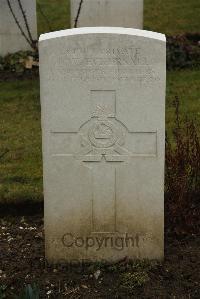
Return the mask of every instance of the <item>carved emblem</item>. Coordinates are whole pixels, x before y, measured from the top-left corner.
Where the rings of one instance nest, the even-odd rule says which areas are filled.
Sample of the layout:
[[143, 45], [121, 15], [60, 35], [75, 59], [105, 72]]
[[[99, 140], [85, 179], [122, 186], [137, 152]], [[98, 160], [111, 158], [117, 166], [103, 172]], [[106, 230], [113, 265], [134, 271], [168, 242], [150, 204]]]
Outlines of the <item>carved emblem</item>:
[[90, 141], [92, 145], [98, 148], [108, 148], [112, 146], [116, 143], [117, 139], [117, 129], [113, 124], [113, 123], [109, 121], [99, 120], [94, 123], [89, 130], [88, 135]]
[[127, 129], [123, 124], [114, 117], [110, 115], [108, 110], [106, 106], [100, 106], [98, 105], [92, 115], [91, 119], [82, 125], [79, 132], [81, 148], [80, 152], [76, 156], [84, 162], [101, 161], [104, 156], [106, 161], [113, 161], [120, 162], [125, 160], [129, 153], [126, 149], [121, 146], [124, 146]]

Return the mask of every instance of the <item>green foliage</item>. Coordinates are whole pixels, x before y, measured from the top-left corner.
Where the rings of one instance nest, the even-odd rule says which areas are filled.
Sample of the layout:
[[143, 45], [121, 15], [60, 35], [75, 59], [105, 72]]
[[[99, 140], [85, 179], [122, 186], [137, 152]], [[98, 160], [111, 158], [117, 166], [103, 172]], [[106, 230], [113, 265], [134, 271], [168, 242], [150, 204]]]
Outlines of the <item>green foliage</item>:
[[142, 259], [144, 260], [125, 261], [119, 262], [119, 263], [106, 266], [106, 270], [109, 272], [123, 273], [126, 272], [149, 272], [149, 271], [157, 266], [157, 261], [150, 261], [146, 259]]
[[15, 298], [18, 299], [39, 299], [39, 289], [36, 284], [32, 284], [34, 285], [32, 287], [29, 283], [22, 291], [20, 295]]
[[6, 294], [5, 294], [7, 287], [4, 285], [0, 285], [0, 299], [5, 299], [6, 298]]
[[124, 289], [125, 289], [130, 292], [134, 291], [134, 289], [144, 286], [145, 283], [149, 281], [149, 277], [147, 273], [144, 271], [137, 271], [133, 272], [126, 272], [121, 274], [120, 283], [120, 287]]
[[[13, 54], [9, 54], [4, 57], [1, 57], [0, 55], [0, 72], [4, 72], [4, 71], [8, 72], [23, 73], [26, 69], [27, 68], [26, 66], [28, 62], [28, 58], [30, 57], [34, 60], [37, 61], [38, 59], [38, 55], [36, 52], [26, 51], [20, 51]], [[32, 66], [31, 67], [32, 69]]]
[[156, 261], [150, 261], [146, 259], [142, 260], [139, 260], [131, 261], [123, 266], [119, 265], [118, 271], [120, 274], [119, 279], [121, 288], [131, 293], [136, 289], [144, 286], [150, 279], [150, 272], [158, 266], [158, 262]]
[[200, 48], [199, 46], [200, 34], [186, 34], [188, 35], [183, 35], [172, 37], [168, 37], [167, 42], [167, 66], [168, 70], [176, 69], [189, 68], [200, 68]]
[[159, 264], [156, 260], [152, 260], [150, 261], [146, 259], [142, 259], [144, 260], [124, 260], [116, 264], [107, 266], [106, 269], [107, 272], [112, 272], [119, 275], [119, 288], [120, 288], [124, 291], [131, 293], [138, 288], [143, 287], [150, 279], [150, 275], [151, 271], [156, 269], [160, 265]]

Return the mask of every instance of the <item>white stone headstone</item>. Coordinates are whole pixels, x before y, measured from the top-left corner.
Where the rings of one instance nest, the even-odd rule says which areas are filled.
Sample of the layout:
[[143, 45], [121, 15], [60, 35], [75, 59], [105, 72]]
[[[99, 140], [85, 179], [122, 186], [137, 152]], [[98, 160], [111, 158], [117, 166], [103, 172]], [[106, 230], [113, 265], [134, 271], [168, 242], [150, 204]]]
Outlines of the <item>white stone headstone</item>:
[[96, 260], [116, 261], [126, 257], [133, 258], [163, 258], [164, 234], [163, 230], [164, 214], [165, 100], [166, 66], [166, 44], [165, 35], [139, 30], [119, 28], [80, 28], [44, 34], [40, 38], [39, 46], [40, 52], [40, 67], [43, 145], [45, 213], [46, 255], [49, 261]]
[[[143, 29], [143, 0], [83, 0], [83, 2], [77, 25], [77, 27], [89, 27], [102, 26], [121, 27], [132, 28]], [[75, 20], [77, 16], [78, 11], [80, 2], [80, 0], [71, 0], [71, 27], [74, 28]]]
[[[19, 51], [31, 50], [30, 46], [22, 35], [10, 11], [6, 0], [0, 0], [0, 56], [3, 56], [9, 53], [13, 53]], [[36, 7], [36, 0], [21, 0], [22, 5], [26, 15], [30, 30], [31, 34], [32, 34], [33, 40], [37, 40], [37, 30]], [[23, 29], [28, 37], [27, 31], [21, 10], [20, 9], [19, 4], [17, 0], [10, 0], [11, 6], [16, 17]]]

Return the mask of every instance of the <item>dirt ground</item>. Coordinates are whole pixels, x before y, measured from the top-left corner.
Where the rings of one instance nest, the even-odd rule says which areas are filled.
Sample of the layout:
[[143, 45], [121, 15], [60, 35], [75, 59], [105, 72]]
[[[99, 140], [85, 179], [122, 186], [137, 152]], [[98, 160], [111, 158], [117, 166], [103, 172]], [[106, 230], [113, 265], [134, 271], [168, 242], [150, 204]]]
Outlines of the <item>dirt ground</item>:
[[80, 265], [77, 267], [71, 265], [59, 266], [50, 266], [45, 262], [44, 249], [44, 241], [43, 218], [42, 214], [33, 216], [8, 216], [0, 219], [0, 287], [6, 297], [1, 297], [12, 299], [14, 294], [18, 295], [20, 291], [25, 285], [36, 283], [40, 291], [40, 298], [196, 298], [200, 299], [200, 238], [194, 235], [181, 237], [166, 235], [165, 240], [165, 260], [163, 263], [155, 262], [131, 263], [125, 260], [117, 264], [111, 266], [99, 265]]

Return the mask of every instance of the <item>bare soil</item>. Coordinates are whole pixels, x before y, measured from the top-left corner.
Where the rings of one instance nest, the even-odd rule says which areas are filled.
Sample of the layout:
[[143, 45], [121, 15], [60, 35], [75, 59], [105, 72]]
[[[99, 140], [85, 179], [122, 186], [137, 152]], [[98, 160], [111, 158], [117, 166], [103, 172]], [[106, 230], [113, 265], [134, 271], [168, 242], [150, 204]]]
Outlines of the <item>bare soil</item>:
[[[98, 265], [81, 265], [77, 266], [67, 265], [57, 265], [51, 266], [45, 261], [44, 246], [43, 214], [38, 215], [19, 216], [12, 216], [2, 217], [0, 221], [0, 288], [5, 285], [4, 298], [14, 298], [14, 294], [18, 295], [25, 285], [36, 283], [40, 290], [40, 298], [195, 298], [200, 299], [200, 240], [199, 236], [195, 235], [177, 237], [176, 235], [166, 234], [165, 241], [165, 261], [161, 263], [153, 261], [148, 267], [144, 266], [145, 279], [139, 276], [138, 281], [132, 280], [125, 281], [124, 278], [135, 272], [135, 268], [126, 260], [112, 266]], [[94, 274], [98, 273], [98, 277]]]

